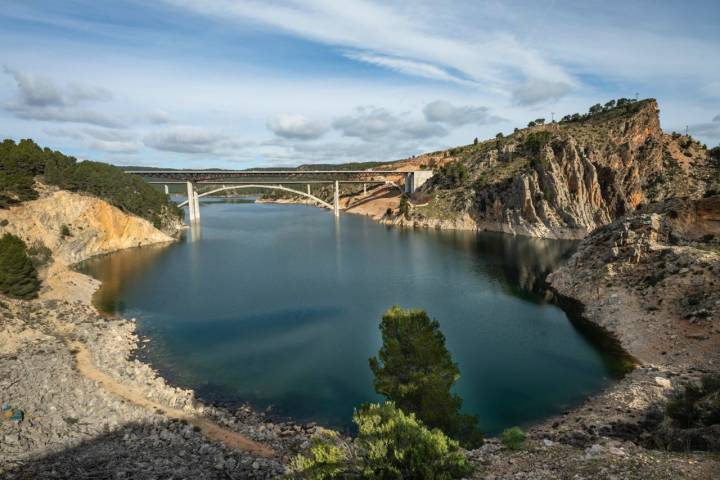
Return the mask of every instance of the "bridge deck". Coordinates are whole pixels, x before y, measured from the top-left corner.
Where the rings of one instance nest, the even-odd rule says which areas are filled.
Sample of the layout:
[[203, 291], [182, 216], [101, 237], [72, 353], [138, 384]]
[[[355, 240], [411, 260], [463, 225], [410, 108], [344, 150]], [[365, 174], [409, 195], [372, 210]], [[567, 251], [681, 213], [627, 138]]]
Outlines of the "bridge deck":
[[128, 170], [124, 173], [142, 176], [148, 178], [159, 178], [193, 182], [237, 178], [254, 178], [271, 177], [296, 178], [300, 177], [307, 178], [331, 178], [337, 180], [341, 178], [370, 178], [374, 177], [403, 176], [409, 173], [405, 171], [385, 170], [324, 170], [320, 171], [300, 170], [287, 171], [283, 170], [162, 170]]

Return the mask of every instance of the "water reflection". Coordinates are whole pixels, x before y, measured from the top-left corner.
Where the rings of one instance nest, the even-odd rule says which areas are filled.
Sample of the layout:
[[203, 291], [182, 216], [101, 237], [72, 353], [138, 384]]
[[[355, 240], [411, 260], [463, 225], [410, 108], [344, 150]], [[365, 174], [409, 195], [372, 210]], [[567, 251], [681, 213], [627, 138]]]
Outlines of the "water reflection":
[[469, 257], [481, 260], [478, 264], [479, 273], [489, 274], [498, 281], [506, 293], [526, 299], [541, 300], [546, 286], [544, 278], [572, 254], [578, 243], [578, 241], [546, 239], [510, 235], [491, 232], [443, 232], [435, 232], [438, 242], [449, 245], [460, 252], [465, 251]]
[[113, 253], [113, 254], [94, 257], [77, 265], [77, 269], [84, 272], [89, 272], [96, 278], [102, 282], [102, 287], [95, 292], [93, 299], [97, 307], [103, 312], [114, 313], [125, 310], [121, 298], [122, 289], [148, 271], [152, 269], [161, 258], [166, 254], [173, 244], [165, 243], [128, 249]]

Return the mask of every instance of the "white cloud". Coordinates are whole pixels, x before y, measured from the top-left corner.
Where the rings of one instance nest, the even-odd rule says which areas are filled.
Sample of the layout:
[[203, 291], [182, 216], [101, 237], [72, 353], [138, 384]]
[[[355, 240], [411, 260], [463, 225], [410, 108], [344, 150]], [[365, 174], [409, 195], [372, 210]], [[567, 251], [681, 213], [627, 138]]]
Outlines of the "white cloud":
[[4, 72], [13, 77], [16, 83], [18, 95], [15, 99], [6, 105], [6, 109], [21, 119], [54, 122], [84, 123], [113, 128], [121, 127], [123, 123], [109, 115], [86, 108], [78, 105], [89, 102], [106, 101], [112, 98], [111, 93], [105, 88], [77, 83], [71, 83], [63, 88], [45, 76], [36, 75], [5, 67]]
[[212, 133], [206, 129], [194, 127], [175, 127], [173, 128], [154, 132], [146, 136], [143, 141], [145, 145], [158, 150], [180, 153], [212, 153], [218, 150], [226, 139], [220, 135]]
[[301, 115], [282, 113], [268, 119], [266, 124], [267, 128], [272, 131], [275, 135], [286, 138], [304, 140], [316, 139], [323, 135], [328, 130], [328, 126], [324, 122], [310, 120]]
[[383, 108], [372, 106], [363, 106], [355, 109], [351, 114], [339, 117], [333, 123], [334, 128], [342, 132], [343, 136], [359, 138], [367, 142], [377, 141], [381, 139], [399, 138], [404, 139], [420, 139], [434, 137], [441, 137], [447, 135], [448, 131], [440, 125], [409, 119], [394, 114]]
[[155, 110], [147, 114], [147, 119], [150, 123], [158, 125], [162, 124], [166, 124], [170, 123], [171, 119], [170, 114], [162, 110]]
[[454, 126], [460, 126], [468, 124], [490, 124], [502, 121], [502, 118], [492, 115], [487, 107], [481, 106], [454, 106], [450, 102], [442, 100], [437, 100], [426, 105], [423, 110], [426, 119], [431, 122], [439, 122]]
[[110, 153], [137, 153], [142, 149], [142, 145], [138, 142], [126, 141], [107, 141], [97, 140], [89, 143], [87, 147], [94, 149]]
[[564, 82], [560, 82], [541, 80], [532, 80], [519, 87], [515, 88], [512, 93], [513, 100], [516, 105], [527, 106], [531, 106], [553, 100], [557, 100], [566, 95], [572, 91], [572, 85]]

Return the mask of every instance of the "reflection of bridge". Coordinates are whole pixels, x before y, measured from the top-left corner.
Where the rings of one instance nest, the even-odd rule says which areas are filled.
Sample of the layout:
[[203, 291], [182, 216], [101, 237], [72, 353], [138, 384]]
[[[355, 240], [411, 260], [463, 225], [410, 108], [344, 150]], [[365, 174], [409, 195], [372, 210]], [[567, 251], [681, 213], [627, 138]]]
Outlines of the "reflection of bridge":
[[[168, 193], [168, 184], [186, 184], [188, 200], [180, 204], [181, 207], [187, 205], [189, 210], [189, 220], [194, 223], [200, 219], [199, 198], [224, 191], [236, 189], [267, 189], [285, 191], [308, 198], [320, 206], [331, 209], [337, 217], [340, 211], [339, 194], [340, 183], [363, 184], [364, 193], [368, 185], [404, 183], [404, 191], [411, 194], [428, 179], [432, 176], [432, 171], [426, 170], [412, 172], [388, 170], [335, 170], [321, 171], [299, 170], [246, 170], [242, 171], [220, 170], [142, 170], [140, 171], [126, 171], [126, 173], [145, 177], [149, 183], [165, 185], [165, 192]], [[333, 184], [333, 205], [312, 194], [311, 188], [313, 184]], [[197, 192], [198, 185], [217, 185], [218, 187], [202, 193]], [[306, 185], [305, 191], [288, 187], [296, 184]]]

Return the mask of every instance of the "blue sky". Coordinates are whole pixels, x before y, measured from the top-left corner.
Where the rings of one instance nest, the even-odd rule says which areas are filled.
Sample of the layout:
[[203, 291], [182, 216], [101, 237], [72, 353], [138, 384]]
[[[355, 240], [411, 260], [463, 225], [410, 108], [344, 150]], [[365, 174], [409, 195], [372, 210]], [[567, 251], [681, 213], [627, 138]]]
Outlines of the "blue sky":
[[689, 131], [712, 147], [720, 142], [720, 2], [714, 1], [455, 1], [394, 2], [317, 0], [304, 1], [186, 0], [139, 1], [40, 0], [0, 1], [0, 137], [27, 138], [78, 157], [120, 164], [199, 168], [216, 167], [288, 166], [303, 163], [391, 160], [509, 132], [535, 118], [585, 111], [590, 105], [620, 97], [655, 97], [660, 101], [663, 129]]

